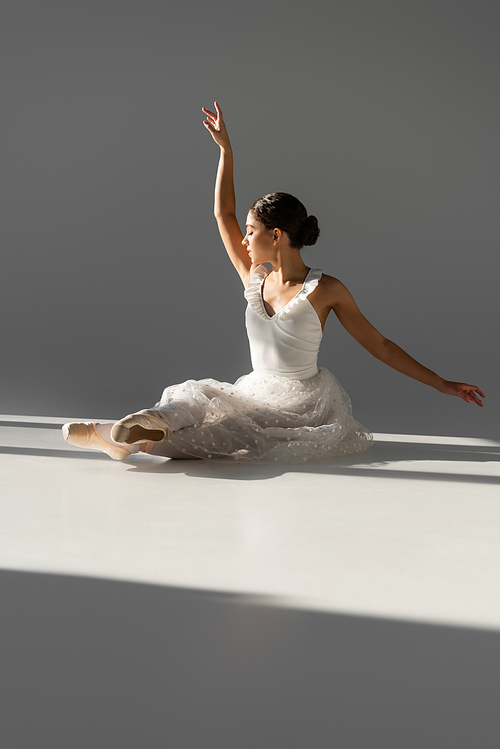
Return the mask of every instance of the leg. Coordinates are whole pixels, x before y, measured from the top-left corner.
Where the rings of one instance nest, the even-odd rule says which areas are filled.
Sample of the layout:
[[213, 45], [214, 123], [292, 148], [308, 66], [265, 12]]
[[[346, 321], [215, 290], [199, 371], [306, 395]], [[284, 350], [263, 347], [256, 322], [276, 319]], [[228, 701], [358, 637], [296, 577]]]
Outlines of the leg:
[[159, 456], [166, 457], [177, 460], [196, 460], [201, 459], [197, 456], [183, 453], [169, 442], [159, 444], [151, 443], [141, 451]]

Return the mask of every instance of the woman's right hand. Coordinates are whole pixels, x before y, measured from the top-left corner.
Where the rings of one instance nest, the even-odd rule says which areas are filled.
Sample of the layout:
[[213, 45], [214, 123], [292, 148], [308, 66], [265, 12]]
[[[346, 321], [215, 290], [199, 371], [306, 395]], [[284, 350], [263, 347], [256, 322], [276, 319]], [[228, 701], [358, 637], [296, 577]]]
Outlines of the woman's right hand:
[[214, 102], [216, 113], [212, 112], [204, 107], [201, 109], [208, 118], [202, 122], [206, 128], [211, 134], [215, 142], [222, 148], [230, 148], [230, 143], [227, 131], [223, 118], [222, 112], [217, 102]]

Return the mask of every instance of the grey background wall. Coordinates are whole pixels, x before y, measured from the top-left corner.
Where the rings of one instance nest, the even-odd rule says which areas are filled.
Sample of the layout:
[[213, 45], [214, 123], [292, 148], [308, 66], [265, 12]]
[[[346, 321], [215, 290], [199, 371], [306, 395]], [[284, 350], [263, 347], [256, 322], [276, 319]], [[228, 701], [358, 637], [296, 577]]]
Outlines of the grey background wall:
[[356, 417], [374, 430], [486, 436], [497, 436], [498, 324], [499, 84], [498, 5], [480, 0], [372, 0], [184, 3], [141, 0], [68, 2], [4, 0], [0, 28], [2, 98], [1, 247], [1, 412], [111, 418], [154, 404], [165, 385], [191, 378], [212, 377], [232, 381], [251, 369], [243, 325], [244, 302], [237, 276], [226, 259], [212, 215], [212, 192], [218, 152], [202, 125], [201, 106], [220, 100], [235, 148], [238, 206], [241, 220], [254, 199], [271, 190], [295, 192], [320, 220], [322, 235], [318, 245], [304, 254], [305, 261], [343, 279], [366, 315], [385, 334], [444, 377], [477, 383], [488, 395], [487, 409], [480, 409], [446, 397], [385, 367], [360, 348], [333, 318], [327, 327], [320, 363], [334, 371], [352, 397]]

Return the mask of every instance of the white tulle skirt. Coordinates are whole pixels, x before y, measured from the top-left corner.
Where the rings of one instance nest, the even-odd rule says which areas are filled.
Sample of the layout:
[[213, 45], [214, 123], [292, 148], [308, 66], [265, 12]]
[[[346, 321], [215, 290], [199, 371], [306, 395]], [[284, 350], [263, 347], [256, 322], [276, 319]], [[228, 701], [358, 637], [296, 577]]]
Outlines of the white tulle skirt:
[[[165, 388], [159, 403], [150, 411], [165, 419], [174, 431], [169, 444], [188, 457], [235, 462], [273, 462], [294, 463], [362, 452], [372, 444], [372, 435], [352, 417], [350, 399], [331, 372], [322, 367], [314, 378], [303, 380], [294, 380], [284, 377], [253, 372], [240, 378], [235, 384], [220, 382], [212, 379], [192, 380]], [[161, 454], [161, 444], [153, 452]]]

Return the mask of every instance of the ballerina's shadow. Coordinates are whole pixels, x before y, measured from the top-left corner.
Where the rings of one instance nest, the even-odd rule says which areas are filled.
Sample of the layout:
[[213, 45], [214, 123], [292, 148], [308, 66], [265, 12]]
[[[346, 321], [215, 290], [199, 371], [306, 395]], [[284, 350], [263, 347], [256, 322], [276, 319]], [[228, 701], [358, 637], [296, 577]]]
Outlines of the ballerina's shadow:
[[[500, 465], [497, 475], [475, 473], [473, 464], [500, 463], [500, 445], [487, 446], [477, 445], [458, 445], [443, 443], [438, 444], [421, 442], [376, 441], [369, 450], [360, 454], [313, 462], [292, 464], [264, 463], [229, 463], [224, 461], [178, 460], [153, 458], [127, 461], [130, 472], [145, 473], [184, 474], [192, 477], [234, 480], [264, 480], [291, 473], [302, 473], [344, 476], [359, 476], [367, 478], [390, 478], [418, 480], [447, 481], [486, 484], [500, 484]], [[464, 471], [465, 464], [472, 464], [467, 466], [470, 470]]]

